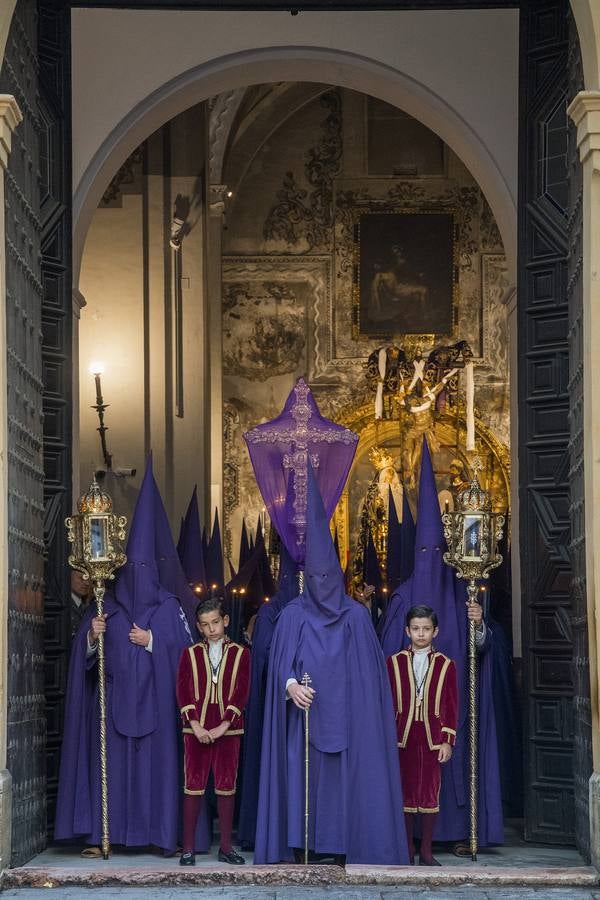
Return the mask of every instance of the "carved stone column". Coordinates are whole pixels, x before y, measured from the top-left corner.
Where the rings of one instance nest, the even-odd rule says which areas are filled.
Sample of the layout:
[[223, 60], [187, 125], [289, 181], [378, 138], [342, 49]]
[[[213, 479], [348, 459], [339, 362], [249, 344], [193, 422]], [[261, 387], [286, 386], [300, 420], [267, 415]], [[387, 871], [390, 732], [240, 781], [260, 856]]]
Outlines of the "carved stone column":
[[600, 342], [600, 91], [582, 91], [574, 98], [567, 111], [577, 128], [577, 140], [583, 171], [583, 331], [584, 399], [584, 461], [587, 615], [589, 626], [589, 659], [591, 698], [593, 767], [594, 771], [590, 780], [590, 838], [592, 862], [597, 868], [600, 864], [600, 711], [599, 706], [600, 690], [598, 656], [600, 645], [600, 516], [598, 512], [600, 508], [600, 367], [598, 357]]
[[227, 186], [222, 184], [211, 184], [209, 188], [208, 210], [207, 305], [208, 363], [210, 439], [209, 453], [210, 478], [209, 517], [207, 521], [212, 523], [215, 507], [219, 513], [220, 524], [223, 525], [222, 485], [223, 481], [223, 403], [222, 380], [222, 234]]
[[6, 411], [7, 383], [6, 283], [5, 252], [5, 220], [4, 173], [7, 167], [11, 146], [12, 133], [22, 120], [22, 115], [16, 101], [12, 95], [0, 94], [0, 209], [2, 213], [0, 217], [0, 396], [2, 400], [0, 419], [0, 871], [9, 865], [11, 852], [11, 777], [6, 768], [7, 752], [6, 732], [7, 712], [7, 661], [8, 657], [7, 638], [8, 610], [8, 513], [7, 498], [8, 494], [7, 471], [8, 427]]

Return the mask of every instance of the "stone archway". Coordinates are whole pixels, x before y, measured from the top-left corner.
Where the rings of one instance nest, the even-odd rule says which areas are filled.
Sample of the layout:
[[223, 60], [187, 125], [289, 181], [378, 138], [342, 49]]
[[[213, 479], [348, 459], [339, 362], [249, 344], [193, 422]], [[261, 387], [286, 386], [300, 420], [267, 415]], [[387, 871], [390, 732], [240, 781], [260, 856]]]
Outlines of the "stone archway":
[[366, 93], [402, 109], [420, 121], [442, 138], [460, 158], [481, 186], [497, 221], [505, 246], [510, 281], [514, 283], [516, 270], [516, 207], [503, 175], [482, 140], [443, 98], [405, 74], [355, 54], [311, 47], [267, 47], [226, 56], [191, 70], [165, 84], [133, 109], [110, 134], [95, 154], [75, 190], [73, 210], [73, 254], [74, 286], [77, 287], [83, 249], [91, 218], [110, 179], [131, 153], [146, 137], [175, 115], [208, 98], [253, 83], [279, 81], [301, 81], [329, 83]]

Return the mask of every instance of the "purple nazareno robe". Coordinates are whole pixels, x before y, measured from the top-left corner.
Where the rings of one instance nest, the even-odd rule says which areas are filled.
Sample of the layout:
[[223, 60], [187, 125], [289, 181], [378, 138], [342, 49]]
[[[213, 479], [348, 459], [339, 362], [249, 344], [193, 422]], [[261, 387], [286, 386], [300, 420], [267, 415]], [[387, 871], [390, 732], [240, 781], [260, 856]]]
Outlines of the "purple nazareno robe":
[[[160, 586], [155, 558], [155, 487], [150, 463], [141, 487], [127, 545], [128, 562], [119, 573], [114, 590], [105, 597], [107, 624], [105, 639], [109, 818], [111, 843], [132, 846], [156, 845], [172, 852], [177, 847], [180, 793], [178, 727], [178, 712], [175, 694], [175, 680], [180, 653], [191, 642], [182, 610], [177, 598]], [[87, 634], [96, 608], [89, 608], [74, 639], [69, 670], [54, 838], [100, 844], [101, 836], [98, 685], [96, 654], [87, 656]], [[129, 632], [134, 624], [152, 631], [152, 652], [129, 641]]]
[[[440, 807], [433, 838], [442, 841], [459, 841], [468, 837], [470, 816], [468, 770], [468, 708], [466, 591], [463, 582], [457, 579], [452, 568], [442, 560], [447, 547], [444, 536], [436, 485], [428, 446], [424, 439], [420, 479], [416, 528], [414, 569], [412, 576], [395, 591], [378, 630], [386, 658], [409, 644], [405, 631], [406, 614], [413, 605], [424, 604], [433, 608], [438, 615], [439, 633], [434, 646], [456, 662], [459, 692], [459, 727], [452, 759], [442, 767], [442, 785], [440, 795]], [[478, 834], [480, 846], [503, 843], [504, 837], [495, 718], [493, 709], [491, 654], [486, 653], [491, 634], [488, 626], [488, 637], [478, 656], [478, 695], [479, 699], [478, 746], [479, 793], [478, 798]]]
[[255, 847], [255, 863], [274, 863], [291, 858], [292, 850], [304, 846], [304, 713], [286, 698], [286, 683], [290, 677], [300, 682], [305, 672], [309, 673], [315, 693], [309, 716], [309, 846], [315, 853], [345, 855], [347, 862], [386, 865], [408, 863], [394, 717], [385, 664], [367, 609], [345, 595], [343, 577], [330, 534], [328, 521], [314, 476], [309, 468], [304, 591], [281, 611], [272, 640], [266, 690]]
[[298, 593], [297, 567], [282, 543], [280, 576], [277, 592], [268, 603], [263, 603], [258, 611], [252, 638], [251, 663], [251, 686], [249, 700], [245, 712], [245, 729], [242, 765], [242, 786], [237, 834], [238, 840], [244, 846], [254, 847], [255, 839], [260, 769], [260, 757], [269, 655], [276, 622], [282, 610]]

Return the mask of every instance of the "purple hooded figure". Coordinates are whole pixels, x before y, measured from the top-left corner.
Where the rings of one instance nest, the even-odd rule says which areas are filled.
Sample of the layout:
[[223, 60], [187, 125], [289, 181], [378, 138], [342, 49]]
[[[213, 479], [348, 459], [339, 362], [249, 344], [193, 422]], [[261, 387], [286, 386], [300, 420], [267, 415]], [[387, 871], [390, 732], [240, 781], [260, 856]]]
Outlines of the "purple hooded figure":
[[[443, 555], [447, 548], [444, 536], [436, 484], [428, 445], [424, 438], [419, 489], [415, 542], [414, 570], [412, 576], [394, 592], [378, 633], [386, 658], [408, 645], [405, 629], [406, 614], [413, 605], [425, 604], [433, 608], [438, 617], [439, 633], [434, 646], [456, 662], [459, 702], [459, 725], [452, 759], [442, 767], [442, 783], [440, 795], [440, 807], [433, 838], [439, 841], [463, 841], [469, 834], [470, 811], [468, 783], [468, 717], [467, 640], [468, 630], [465, 583], [457, 579], [452, 568], [444, 562]], [[479, 752], [478, 833], [480, 846], [503, 843], [504, 837], [496, 732], [492, 693], [491, 654], [487, 653], [491, 633], [487, 627], [478, 641]]]
[[155, 556], [158, 569], [159, 581], [162, 587], [177, 598], [185, 614], [191, 641], [199, 640], [200, 636], [197, 630], [195, 612], [200, 598], [193, 590], [188, 582], [175, 546], [167, 514], [158, 487], [153, 479], [155, 494]]
[[195, 486], [187, 508], [182, 527], [182, 532], [180, 538], [180, 556], [182, 568], [188, 583], [194, 586], [194, 590], [199, 594], [198, 600], [207, 597], [207, 579], [205, 563], [205, 555], [203, 537], [200, 530], [199, 514], [197, 496], [197, 487]]
[[245, 713], [245, 730], [242, 767], [242, 787], [237, 834], [238, 840], [243, 846], [253, 848], [255, 840], [261, 746], [269, 655], [276, 622], [282, 610], [298, 593], [297, 567], [282, 543], [281, 548], [281, 565], [277, 592], [268, 603], [263, 603], [258, 611], [252, 637], [251, 667], [251, 685], [249, 701]]
[[[175, 693], [175, 680], [180, 653], [190, 642], [183, 611], [177, 599], [160, 585], [155, 558], [155, 486], [149, 461], [139, 495], [126, 548], [128, 561], [120, 572], [114, 589], [105, 598], [106, 629], [105, 636], [109, 824], [111, 843], [129, 846], [154, 845], [173, 852], [177, 846], [180, 791], [178, 740], [179, 721]], [[74, 639], [69, 670], [54, 838], [99, 845], [101, 838], [101, 812], [98, 691], [96, 650], [88, 635], [96, 609], [88, 610]]]
[[292, 858], [294, 850], [304, 847], [304, 757], [305, 749], [304, 712], [285, 694], [308, 673], [314, 693], [309, 715], [309, 849], [317, 854], [343, 858], [349, 863], [388, 865], [408, 863], [394, 717], [385, 662], [367, 610], [345, 594], [343, 575], [331, 538], [327, 516], [311, 467], [309, 467], [304, 592], [285, 606], [278, 619], [272, 641], [267, 679], [255, 847], [255, 863], [274, 863]]

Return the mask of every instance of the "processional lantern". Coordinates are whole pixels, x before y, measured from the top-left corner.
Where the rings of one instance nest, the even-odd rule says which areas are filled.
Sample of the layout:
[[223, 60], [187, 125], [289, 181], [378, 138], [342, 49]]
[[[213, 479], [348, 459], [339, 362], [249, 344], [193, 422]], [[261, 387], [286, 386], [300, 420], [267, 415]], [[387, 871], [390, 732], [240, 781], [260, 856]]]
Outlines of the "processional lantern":
[[[78, 513], [66, 519], [67, 537], [73, 548], [67, 562], [74, 569], [82, 573], [84, 579], [92, 584], [98, 616], [102, 616], [106, 580], [112, 580], [116, 570], [125, 564], [126, 557], [122, 549], [127, 521], [125, 517], [114, 514], [112, 500], [109, 495], [101, 490], [95, 478], [86, 493], [80, 497], [77, 505]], [[101, 806], [102, 812], [102, 853], [104, 859], [108, 859], [110, 847], [109, 835], [106, 730], [106, 704], [104, 634], [99, 634], [98, 639], [98, 672], [100, 723]]]
[[[477, 603], [478, 582], [489, 577], [489, 573], [501, 564], [503, 558], [498, 552], [498, 542], [502, 538], [505, 516], [492, 511], [492, 499], [490, 493], [481, 487], [477, 473], [484, 467], [477, 458], [472, 465], [473, 476], [469, 485], [458, 493], [454, 511], [446, 510], [442, 518], [448, 549], [444, 554], [444, 561], [455, 568], [457, 577], [465, 579], [467, 583], [468, 604]], [[469, 720], [470, 754], [470, 845], [472, 860], [476, 860], [478, 847], [477, 822], [477, 794], [478, 788], [477, 755], [477, 665], [476, 626], [473, 620], [469, 618]]]

